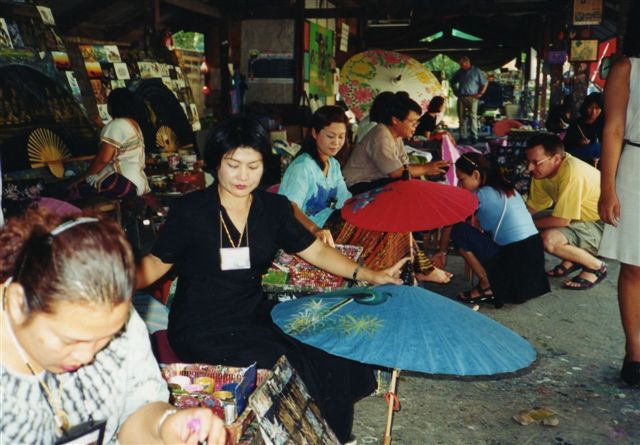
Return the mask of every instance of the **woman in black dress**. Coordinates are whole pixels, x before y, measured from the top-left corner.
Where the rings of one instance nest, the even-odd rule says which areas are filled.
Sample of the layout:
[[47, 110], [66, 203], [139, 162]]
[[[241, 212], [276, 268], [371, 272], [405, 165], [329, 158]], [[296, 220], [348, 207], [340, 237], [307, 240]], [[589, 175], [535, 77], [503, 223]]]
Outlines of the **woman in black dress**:
[[271, 321], [270, 311], [273, 304], [262, 296], [261, 275], [267, 270], [279, 248], [298, 255], [318, 267], [340, 276], [375, 283], [402, 283], [398, 278], [406, 258], [387, 270], [376, 271], [360, 266], [317, 239], [294, 218], [290, 201], [284, 197], [257, 189], [263, 174], [263, 162], [271, 153], [268, 134], [256, 120], [239, 117], [225, 121], [215, 129], [205, 149], [204, 158], [206, 165], [216, 177], [216, 183], [207, 189], [184, 196], [173, 205], [151, 254], [143, 259], [138, 276], [138, 287], [150, 285], [175, 266], [179, 280], [175, 299], [170, 310], [168, 334], [171, 346], [182, 360], [234, 366], [246, 366], [257, 361], [259, 368], [270, 368], [283, 353], [298, 371], [329, 424], [343, 443], [350, 437], [353, 415], [353, 402], [373, 391], [375, 385], [371, 370], [363, 365], [330, 355], [300, 343], [282, 333]]

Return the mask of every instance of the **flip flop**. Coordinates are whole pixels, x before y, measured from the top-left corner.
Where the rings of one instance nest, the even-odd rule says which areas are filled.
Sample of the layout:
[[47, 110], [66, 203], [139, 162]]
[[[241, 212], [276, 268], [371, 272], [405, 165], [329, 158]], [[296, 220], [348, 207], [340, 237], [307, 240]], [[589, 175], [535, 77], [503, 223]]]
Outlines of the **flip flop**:
[[547, 276], [557, 278], [565, 277], [581, 268], [580, 264], [574, 263], [568, 268], [564, 266], [562, 262], [561, 262], [552, 269], [546, 272]]
[[[598, 269], [593, 269], [582, 267], [582, 271], [596, 275], [596, 280], [592, 282], [582, 277], [577, 276], [568, 281], [564, 285], [564, 289], [577, 290], [585, 290], [591, 288], [603, 280], [607, 275], [607, 268], [605, 263], [603, 262], [602, 266]], [[574, 283], [577, 286], [573, 286], [568, 283]]]

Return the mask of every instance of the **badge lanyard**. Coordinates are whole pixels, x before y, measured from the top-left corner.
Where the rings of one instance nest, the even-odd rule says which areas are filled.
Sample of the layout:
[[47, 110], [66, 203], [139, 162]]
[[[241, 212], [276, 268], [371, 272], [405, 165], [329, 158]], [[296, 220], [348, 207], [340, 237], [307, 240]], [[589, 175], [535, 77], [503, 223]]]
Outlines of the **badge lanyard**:
[[5, 309], [3, 312], [3, 316], [9, 336], [22, 360], [25, 364], [31, 373], [38, 381], [46, 401], [49, 405], [54, 413], [54, 418], [56, 426], [56, 431], [58, 435], [63, 434], [70, 426], [69, 418], [66, 412], [62, 409], [61, 402], [61, 392], [64, 381], [60, 382], [58, 389], [57, 397], [54, 396], [51, 390], [40, 375], [36, 373], [29, 361], [24, 350], [16, 337]]
[[[230, 233], [223, 216], [222, 209], [219, 213], [220, 223], [220, 267], [222, 271], [231, 270], [251, 269], [250, 259], [248, 223], [248, 217], [243, 231], [240, 236], [236, 245], [233, 240]], [[224, 228], [228, 240], [232, 248], [226, 248], [222, 247], [222, 228]], [[246, 232], [247, 247], [241, 247], [243, 237]]]

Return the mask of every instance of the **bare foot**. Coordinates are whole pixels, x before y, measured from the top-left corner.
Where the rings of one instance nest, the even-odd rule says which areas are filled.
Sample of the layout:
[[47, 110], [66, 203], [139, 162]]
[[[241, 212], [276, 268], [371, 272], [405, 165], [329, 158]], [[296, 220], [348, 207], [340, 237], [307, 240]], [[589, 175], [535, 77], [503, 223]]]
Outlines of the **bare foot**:
[[449, 283], [453, 274], [445, 270], [436, 267], [428, 274], [416, 273], [415, 276], [418, 281], [424, 281], [436, 283], [441, 284], [445, 284]]

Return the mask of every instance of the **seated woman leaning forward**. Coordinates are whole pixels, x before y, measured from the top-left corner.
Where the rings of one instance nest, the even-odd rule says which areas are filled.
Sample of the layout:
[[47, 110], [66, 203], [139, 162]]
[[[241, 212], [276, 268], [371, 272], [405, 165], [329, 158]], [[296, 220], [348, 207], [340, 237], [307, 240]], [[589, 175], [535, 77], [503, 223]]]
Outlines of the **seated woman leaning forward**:
[[[300, 151], [285, 173], [279, 188], [279, 193], [287, 197], [292, 203], [296, 219], [319, 239], [333, 247], [334, 239], [340, 244], [350, 244], [362, 246], [364, 250], [360, 259], [366, 264], [375, 267], [391, 265], [409, 252], [399, 249], [393, 249], [388, 246], [409, 246], [409, 233], [395, 233], [375, 232], [359, 229], [344, 221], [340, 215], [340, 210], [351, 194], [347, 188], [340, 166], [335, 157], [345, 143], [349, 123], [345, 112], [338, 106], [325, 106], [318, 109], [312, 117], [310, 129]], [[450, 281], [451, 274], [433, 266], [419, 249], [415, 249], [418, 254], [415, 266], [418, 280], [444, 283]]]
[[9, 220], [0, 232], [0, 277], [2, 281], [2, 299], [0, 375], [3, 414], [0, 418], [0, 443], [40, 444], [67, 443], [84, 434], [84, 443], [194, 444], [205, 439], [209, 443], [224, 444], [226, 434], [222, 421], [205, 408], [176, 411], [167, 402], [169, 394], [152, 353], [145, 325], [130, 304], [135, 278], [135, 264], [125, 235], [116, 223], [83, 217], [62, 222], [61, 218], [41, 212], [30, 211], [23, 217]]
[[398, 278], [406, 258], [387, 270], [376, 271], [360, 266], [316, 238], [295, 219], [290, 201], [282, 196], [257, 189], [263, 174], [264, 161], [272, 153], [267, 131], [255, 120], [236, 116], [224, 122], [214, 129], [204, 151], [205, 166], [216, 176], [216, 183], [205, 190], [194, 192], [175, 201], [150, 255], [144, 257], [139, 270], [139, 287], [151, 284], [175, 266], [179, 278], [176, 294], [169, 316], [168, 336], [171, 346], [182, 360], [244, 367], [256, 361], [260, 368], [271, 368], [283, 353], [298, 371], [329, 424], [343, 443], [350, 437], [354, 401], [371, 393], [375, 385], [371, 370], [363, 365], [333, 356], [300, 343], [281, 332], [270, 319], [272, 303], [262, 296], [261, 275], [266, 272], [279, 248], [298, 255], [310, 263], [339, 276], [376, 283], [402, 283]]
[[69, 186], [68, 200], [84, 199], [91, 196], [98, 195], [113, 199], [120, 199], [148, 193], [150, 189], [145, 172], [145, 150], [144, 139], [141, 129], [133, 117], [134, 94], [125, 88], [113, 89], [108, 98], [108, 110], [113, 119], [102, 130], [100, 136], [100, 146], [98, 152], [88, 169], [81, 175], [73, 180]]
[[497, 303], [520, 303], [550, 291], [548, 280], [544, 270], [544, 254], [542, 240], [536, 228], [521, 196], [503, 176], [499, 168], [494, 166], [481, 155], [476, 153], [468, 153], [461, 156], [455, 164], [460, 186], [467, 190], [477, 193], [479, 204], [476, 216], [483, 232], [466, 223], [458, 223], [452, 227], [451, 236], [454, 245], [477, 276], [479, 281], [476, 287], [458, 296], [463, 302], [477, 302], [491, 300]]

